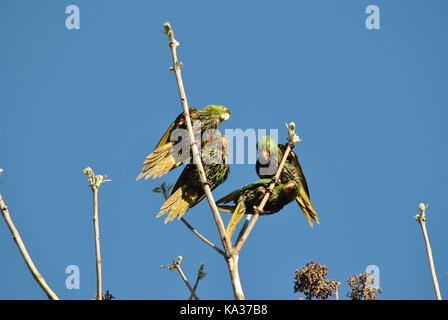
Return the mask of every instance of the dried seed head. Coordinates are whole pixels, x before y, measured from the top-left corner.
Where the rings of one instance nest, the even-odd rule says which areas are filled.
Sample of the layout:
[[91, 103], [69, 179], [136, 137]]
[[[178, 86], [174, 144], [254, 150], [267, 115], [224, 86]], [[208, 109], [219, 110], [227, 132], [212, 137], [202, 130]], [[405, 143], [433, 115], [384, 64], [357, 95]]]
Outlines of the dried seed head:
[[318, 299], [326, 299], [330, 296], [334, 296], [339, 282], [327, 279], [328, 267], [314, 262], [309, 262], [308, 264], [297, 271], [295, 275], [294, 292], [300, 292], [304, 294], [306, 298], [310, 300], [314, 297]]
[[375, 288], [373, 275], [369, 273], [360, 273], [362, 274], [354, 275], [348, 279], [348, 283], [353, 290], [346, 295], [353, 300], [377, 300], [377, 294], [382, 292], [381, 288]]

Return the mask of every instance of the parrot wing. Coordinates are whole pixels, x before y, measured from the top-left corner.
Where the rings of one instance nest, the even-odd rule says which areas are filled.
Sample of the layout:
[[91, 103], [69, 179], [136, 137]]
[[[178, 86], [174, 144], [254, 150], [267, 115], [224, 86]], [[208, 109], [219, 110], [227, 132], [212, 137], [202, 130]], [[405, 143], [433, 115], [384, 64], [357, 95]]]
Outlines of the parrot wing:
[[[170, 140], [172, 132], [177, 129], [185, 128], [185, 118], [182, 112], [169, 127], [164, 134], [156, 146], [155, 150], [145, 158], [141, 172], [137, 177], [136, 180], [143, 178], [148, 179], [151, 177], [155, 178], [160, 177], [177, 167], [188, 161], [190, 157], [185, 159], [177, 157], [176, 160], [172, 153], [175, 142]], [[192, 107], [189, 110], [190, 114], [194, 114], [198, 111]]]
[[[309, 191], [306, 179], [298, 159], [297, 155], [291, 150], [286, 162], [284, 170], [282, 175], [287, 174], [288, 176], [286, 180], [295, 180], [301, 184], [307, 193], [309, 198]], [[279, 163], [283, 157], [284, 152], [286, 149], [286, 145], [280, 145], [279, 143], [278, 147], [279, 153], [278, 158]]]

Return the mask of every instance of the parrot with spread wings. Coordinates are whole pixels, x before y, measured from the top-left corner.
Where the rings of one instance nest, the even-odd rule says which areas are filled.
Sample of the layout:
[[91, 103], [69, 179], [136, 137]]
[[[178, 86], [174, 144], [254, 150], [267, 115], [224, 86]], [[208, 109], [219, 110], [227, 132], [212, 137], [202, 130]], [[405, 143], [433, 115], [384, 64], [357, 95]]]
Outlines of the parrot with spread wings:
[[[146, 157], [141, 172], [137, 177], [136, 180], [143, 178], [148, 179], [151, 177], [156, 178], [164, 175], [173, 169], [191, 160], [191, 152], [183, 153], [181, 149], [175, 147], [182, 139], [188, 140], [187, 128], [184, 113], [181, 113], [168, 128], [156, 146], [153, 152]], [[228, 108], [218, 105], [209, 105], [202, 110], [198, 110], [193, 107], [188, 108], [191, 119], [194, 133], [201, 135], [208, 130], [217, 130], [221, 122], [230, 118], [230, 112]], [[189, 151], [190, 146], [188, 143], [187, 147]], [[201, 143], [203, 147], [204, 142]], [[174, 141], [171, 140], [175, 137]]]

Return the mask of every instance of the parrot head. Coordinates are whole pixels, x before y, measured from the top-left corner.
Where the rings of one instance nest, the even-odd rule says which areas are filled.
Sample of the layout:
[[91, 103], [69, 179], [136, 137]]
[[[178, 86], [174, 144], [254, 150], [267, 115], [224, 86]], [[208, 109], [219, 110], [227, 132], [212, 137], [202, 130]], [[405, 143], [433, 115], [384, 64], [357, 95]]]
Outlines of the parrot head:
[[277, 143], [272, 137], [268, 136], [262, 136], [258, 141], [257, 146], [258, 154], [260, 159], [263, 163], [267, 163], [271, 155], [272, 154], [276, 154], [278, 146]]
[[203, 112], [213, 117], [220, 117], [218, 118], [222, 121], [228, 120], [229, 119], [231, 114], [229, 109], [226, 107], [218, 105], [209, 105], [203, 109]]

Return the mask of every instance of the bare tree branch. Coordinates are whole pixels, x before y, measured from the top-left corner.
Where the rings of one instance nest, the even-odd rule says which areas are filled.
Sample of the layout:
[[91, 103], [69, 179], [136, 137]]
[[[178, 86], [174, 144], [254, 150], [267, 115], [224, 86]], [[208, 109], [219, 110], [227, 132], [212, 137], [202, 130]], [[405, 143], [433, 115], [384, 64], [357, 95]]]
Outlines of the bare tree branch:
[[288, 126], [289, 134], [289, 143], [283, 159], [273, 180], [268, 189], [268, 191], [261, 202], [259, 209], [255, 216], [242, 236], [237, 242], [237, 246], [233, 248], [231, 240], [225, 237], [225, 227], [210, 189], [204, 170], [199, 152], [198, 146], [196, 142], [189, 112], [189, 108], [181, 73], [181, 69], [183, 64], [178, 61], [177, 52], [177, 47], [181, 44], [174, 38], [174, 33], [169, 23], [164, 23], [165, 32], [170, 40], [170, 45], [173, 62], [173, 66], [169, 69], [175, 72], [179, 92], [189, 136], [193, 157], [193, 161], [196, 165], [200, 180], [205, 194], [211, 209], [224, 249], [223, 253], [219, 252], [215, 245], [202, 236], [183, 220], [184, 224], [202, 240], [220, 253], [224, 255], [228, 268], [234, 293], [235, 299], [240, 300], [245, 299], [239, 275], [238, 267], [239, 253], [243, 245], [246, 240], [265, 205], [277, 182], [284, 165], [289, 152], [300, 139], [294, 132], [295, 125], [292, 123]]
[[167, 268], [171, 271], [173, 270], [177, 270], [179, 273], [182, 279], [186, 285], [189, 290], [191, 294], [196, 300], [200, 300], [196, 294], [195, 292], [195, 288], [194, 290], [189, 283], [187, 278], [182, 270], [180, 266], [180, 264], [182, 260], [182, 256], [179, 256], [176, 260], [175, 259], [171, 265], [161, 265], [160, 268]]
[[54, 300], [59, 300], [58, 296], [54, 292], [49, 286], [42, 275], [40, 273], [31, 258], [23, 242], [19, 232], [15, 226], [10, 216], [8, 208], [3, 199], [2, 195], [0, 193], [0, 208], [4, 219], [22, 256], [23, 257], [28, 268], [32, 274], [34, 278], [41, 288], [45, 293], [49, 299]]
[[189, 230], [190, 230], [204, 242], [208, 245], [214, 249], [220, 254], [224, 256], [226, 256], [225, 252], [223, 251], [219, 248], [213, 243], [206, 238], [206, 237], [201, 234], [192, 226], [183, 218], [179, 219], [184, 223]]
[[165, 32], [170, 40], [169, 46], [170, 45], [173, 61], [173, 65], [170, 69], [175, 72], [179, 92], [189, 136], [189, 139], [193, 155], [193, 163], [195, 163], [198, 171], [201, 183], [209, 204], [220, 235], [221, 241], [227, 252], [233, 248], [230, 240], [225, 238], [225, 229], [223, 221], [219, 213], [214, 199], [207, 181], [207, 178], [203, 167], [197, 143], [196, 143], [193, 129], [189, 112], [189, 107], [183, 83], [181, 72], [182, 64], [178, 62], [177, 51], [177, 47], [181, 44], [174, 38], [174, 32], [169, 23], [164, 23]]
[[426, 227], [426, 219], [425, 212], [428, 206], [423, 203], [419, 203], [419, 213], [415, 217], [416, 221], [420, 224], [422, 230], [423, 236], [425, 243], [428, 260], [432, 277], [433, 284], [437, 300], [442, 300], [442, 298], [437, 277], [434, 264], [432, 252]]
[[234, 256], [232, 253], [233, 249], [231, 241], [225, 237], [225, 227], [221, 216], [220, 215], [206, 177], [199, 152], [198, 146], [195, 140], [194, 133], [189, 112], [189, 108], [181, 73], [182, 64], [178, 62], [177, 51], [177, 47], [181, 44], [174, 38], [174, 33], [169, 23], [164, 23], [165, 32], [170, 40], [170, 45], [173, 61], [173, 65], [170, 69], [175, 72], [178, 88], [186, 122], [193, 156], [193, 162], [197, 168], [202, 186], [213, 215], [225, 253], [225, 260], [228, 266], [230, 276], [235, 298], [239, 300], [244, 300], [244, 294], [238, 272], [238, 256]]
[[[223, 251], [214, 244], [204, 236], [197, 231], [192, 225], [187, 222], [185, 218], [182, 217], [180, 220], [184, 223], [189, 230], [190, 230], [203, 241], [214, 249], [220, 254], [224, 256], [225, 256], [225, 252]], [[172, 187], [171, 185], [164, 182], [161, 185], [153, 189], [153, 192], [157, 193], [161, 193], [166, 202], [169, 197], [168, 193]]]
[[97, 286], [97, 300], [103, 300], [102, 287], [102, 264], [100, 246], [99, 218], [98, 217], [98, 192], [102, 183], [112, 180], [106, 179], [106, 176], [100, 175], [95, 175], [91, 168], [87, 167], [82, 172], [88, 176], [89, 185], [93, 193], [93, 208], [94, 214], [93, 218], [94, 232], [95, 243], [96, 259]]
[[[207, 274], [207, 273], [204, 272], [204, 265], [202, 262], [198, 270], [196, 281], [193, 287], [193, 291], [196, 292], [198, 285], [200, 280], [204, 279]], [[192, 300], [194, 296], [192, 293], [189, 298], [189, 300]]]

